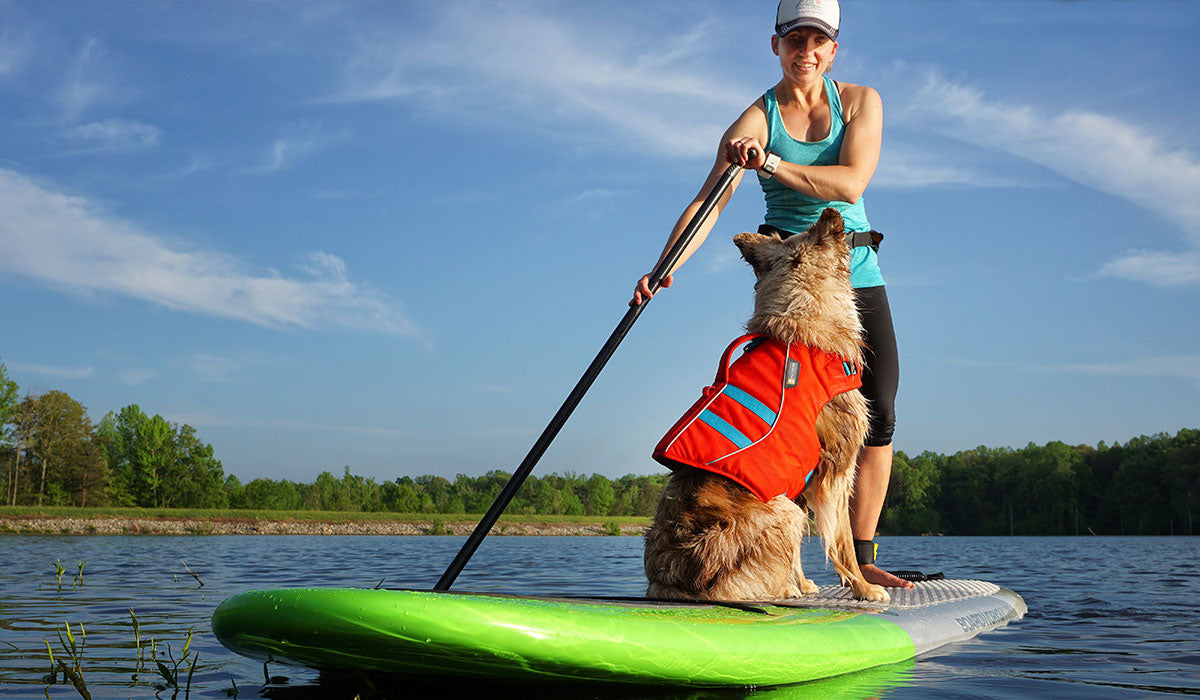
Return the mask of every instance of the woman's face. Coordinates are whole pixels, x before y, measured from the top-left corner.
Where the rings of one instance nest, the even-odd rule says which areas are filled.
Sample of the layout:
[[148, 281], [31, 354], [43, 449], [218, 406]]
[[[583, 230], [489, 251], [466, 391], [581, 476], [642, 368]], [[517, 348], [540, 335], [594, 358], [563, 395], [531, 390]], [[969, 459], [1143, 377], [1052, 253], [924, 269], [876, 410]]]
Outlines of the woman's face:
[[809, 27], [801, 27], [781, 38], [776, 36], [772, 36], [772, 46], [775, 54], [779, 56], [784, 75], [798, 82], [806, 82], [825, 73], [832, 67], [837, 48], [837, 42], [818, 29]]

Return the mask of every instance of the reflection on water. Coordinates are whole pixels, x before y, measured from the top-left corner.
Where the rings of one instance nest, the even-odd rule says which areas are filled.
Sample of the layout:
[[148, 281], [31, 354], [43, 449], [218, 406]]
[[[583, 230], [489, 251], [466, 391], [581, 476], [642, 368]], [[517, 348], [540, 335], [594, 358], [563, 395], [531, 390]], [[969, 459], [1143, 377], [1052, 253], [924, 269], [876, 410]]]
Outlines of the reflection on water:
[[[152, 639], [162, 659], [169, 648], [177, 660], [190, 628], [195, 634], [189, 651], [199, 654], [190, 697], [228, 698], [236, 685], [238, 696], [283, 698], [468, 696], [529, 697], [536, 693], [528, 687], [439, 683], [415, 687], [406, 679], [402, 692], [380, 680], [323, 678], [313, 671], [271, 663], [268, 668], [227, 651], [209, 633], [209, 616], [221, 599], [248, 589], [299, 586], [431, 588], [464, 540], [459, 537], [163, 536], [52, 536], [0, 535], [0, 698], [44, 698], [50, 669], [44, 639], [61, 655], [56, 631], [66, 622], [85, 627], [82, 672], [94, 699], [152, 697], [164, 681], [151, 662], [139, 674], [131, 608], [135, 611], [146, 652]], [[755, 691], [680, 691], [596, 687], [537, 688], [536, 696], [604, 698], [998, 697], [1140, 697], [1155, 693], [1200, 693], [1200, 538], [882, 538], [881, 559], [897, 567], [942, 570], [952, 577], [988, 579], [1022, 593], [1030, 609], [1025, 620], [919, 660], [814, 683]], [[467, 566], [454, 589], [544, 595], [639, 595], [644, 591], [640, 538], [572, 537], [562, 538], [490, 537]], [[821, 585], [836, 580], [814, 543], [806, 549], [804, 570]], [[50, 697], [80, 697], [59, 675]], [[83, 586], [71, 586], [79, 559], [85, 562]], [[59, 558], [67, 570], [59, 590], [53, 566]], [[204, 586], [186, 572], [183, 562], [198, 575]]]

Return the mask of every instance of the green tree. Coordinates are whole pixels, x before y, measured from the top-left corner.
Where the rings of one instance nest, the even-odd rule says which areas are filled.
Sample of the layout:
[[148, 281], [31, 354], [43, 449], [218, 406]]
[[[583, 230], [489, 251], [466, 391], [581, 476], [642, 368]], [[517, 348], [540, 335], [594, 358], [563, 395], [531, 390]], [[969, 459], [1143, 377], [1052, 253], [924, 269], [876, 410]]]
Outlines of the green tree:
[[635, 479], [636, 489], [636, 496], [633, 501], [633, 515], [646, 516], [651, 516], [655, 514], [660, 497], [669, 475], [662, 473], [646, 476], [640, 476]]
[[183, 424], [174, 431], [174, 446], [171, 452], [175, 458], [174, 462], [167, 466], [166, 473], [167, 488], [163, 490], [161, 502], [164, 507], [220, 508], [228, 506], [223, 468], [221, 462], [215, 458], [212, 445], [200, 441], [191, 425]]
[[174, 432], [171, 425], [158, 414], [140, 423], [134, 440], [130, 446], [135, 470], [136, 483], [140, 484], [148, 498], [148, 504], [143, 499], [143, 504], [158, 507], [163, 506], [162, 488], [176, 459]]
[[940, 490], [942, 464], [947, 460], [942, 456], [927, 451], [910, 460], [903, 452], [897, 452], [893, 459], [891, 479], [881, 519], [881, 527], [886, 531], [898, 534], [920, 534], [942, 531], [942, 518], [934, 506]]
[[6, 467], [5, 498], [4, 503], [15, 503], [17, 480], [17, 471], [20, 465], [19, 459], [23, 446], [20, 441], [13, 441], [17, 434], [15, 422], [20, 403], [18, 384], [8, 376], [6, 365], [0, 361], [0, 453], [3, 457]]
[[593, 474], [586, 483], [586, 488], [584, 502], [585, 513], [589, 515], [609, 515], [616, 501], [616, 497], [611, 480], [599, 474]]
[[414, 484], [410, 478], [406, 477], [401, 479], [397, 479], [393, 482], [385, 482], [383, 485], [385, 509], [391, 512], [404, 513], [418, 513], [420, 501]]
[[295, 483], [285, 480], [278, 481], [264, 478], [259, 478], [248, 482], [242, 489], [239, 501], [233, 504], [235, 507], [252, 510], [297, 510], [303, 507], [300, 491]]
[[159, 415], [149, 416], [136, 404], [129, 404], [115, 413], [109, 412], [95, 429], [112, 477], [112, 502], [117, 505], [151, 507], [222, 507], [231, 503], [221, 462], [215, 456], [215, 448], [199, 439], [193, 426], [173, 424]]
[[452, 485], [445, 477], [425, 475], [417, 478], [416, 482], [430, 498], [432, 503], [432, 510], [423, 512], [446, 513], [452, 497]]
[[533, 485], [531, 502], [535, 513], [544, 515], [555, 514], [561, 514], [565, 512], [561, 487], [557, 488], [549, 477], [540, 479]]
[[130, 404], [101, 420], [100, 431], [104, 450], [118, 495], [116, 500], [121, 504], [157, 508], [160, 504], [159, 492], [168, 468], [175, 460], [175, 435], [171, 425], [160, 416], [149, 417], [137, 404]]
[[84, 407], [64, 392], [55, 390], [38, 396], [29, 396], [22, 402], [19, 410], [20, 420], [28, 430], [28, 450], [35, 457], [38, 468], [36, 502], [42, 506], [46, 495], [48, 482], [65, 497], [69, 483], [82, 496], [81, 501], [86, 502], [88, 492], [102, 492], [108, 488], [108, 473], [99, 449], [92, 441], [93, 427]]
[[230, 508], [242, 508], [244, 486], [236, 475], [230, 474], [226, 476], [223, 486], [226, 502]]
[[[1172, 514], [1170, 534], [1195, 535], [1195, 520], [1200, 514], [1200, 430], [1183, 429], [1172, 440], [1165, 462], [1164, 469], [1167, 489], [1171, 497], [1170, 510]], [[1175, 526], [1175, 518], [1179, 518], [1179, 527]]]
[[111, 502], [115, 505], [125, 507], [137, 506], [137, 501], [134, 494], [132, 464], [129, 458], [127, 439], [131, 434], [126, 428], [118, 414], [110, 411], [101, 420], [96, 429], [97, 438], [108, 466], [111, 477]]
[[334, 477], [329, 471], [323, 471], [312, 484], [301, 487], [304, 502], [307, 508], [315, 510], [345, 511], [355, 510], [347, 492], [342, 482]]
[[584, 514], [584, 506], [582, 501], [575, 489], [575, 485], [572, 481], [564, 480], [561, 490], [561, 494], [563, 509], [563, 514], [576, 516]]

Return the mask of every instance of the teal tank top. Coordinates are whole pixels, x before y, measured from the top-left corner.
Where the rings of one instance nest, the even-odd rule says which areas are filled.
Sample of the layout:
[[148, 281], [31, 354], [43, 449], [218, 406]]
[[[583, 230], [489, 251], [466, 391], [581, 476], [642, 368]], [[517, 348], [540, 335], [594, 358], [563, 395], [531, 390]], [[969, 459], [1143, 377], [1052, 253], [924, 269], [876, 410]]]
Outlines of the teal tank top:
[[[870, 231], [871, 226], [866, 217], [863, 197], [854, 203], [821, 200], [804, 195], [783, 185], [775, 178], [763, 178], [760, 171], [758, 181], [764, 193], [766, 205], [765, 223], [785, 231], [801, 234], [817, 221], [825, 208], [832, 207], [842, 214], [847, 231]], [[766, 149], [779, 155], [783, 161], [805, 165], [837, 165], [845, 131], [840, 96], [834, 81], [825, 75], [825, 88], [831, 112], [830, 134], [822, 141], [812, 142], [796, 140], [787, 132], [780, 115], [774, 87], [764, 94], [769, 135]], [[851, 285], [856, 288], [882, 286], [884, 282], [878, 263], [876, 250], [868, 246], [853, 248], [851, 256]]]

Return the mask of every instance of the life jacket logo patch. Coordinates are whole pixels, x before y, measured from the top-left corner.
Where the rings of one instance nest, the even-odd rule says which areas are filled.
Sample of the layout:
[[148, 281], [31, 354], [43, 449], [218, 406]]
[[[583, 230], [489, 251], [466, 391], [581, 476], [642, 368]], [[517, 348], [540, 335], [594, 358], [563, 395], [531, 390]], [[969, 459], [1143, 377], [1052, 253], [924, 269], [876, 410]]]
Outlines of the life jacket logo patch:
[[785, 376], [785, 388], [792, 388], [797, 386], [799, 382], [801, 363], [797, 360], [789, 358], [786, 363]]

